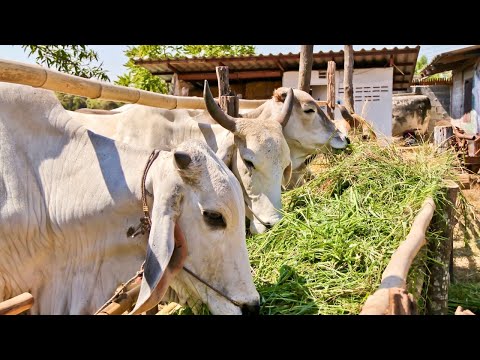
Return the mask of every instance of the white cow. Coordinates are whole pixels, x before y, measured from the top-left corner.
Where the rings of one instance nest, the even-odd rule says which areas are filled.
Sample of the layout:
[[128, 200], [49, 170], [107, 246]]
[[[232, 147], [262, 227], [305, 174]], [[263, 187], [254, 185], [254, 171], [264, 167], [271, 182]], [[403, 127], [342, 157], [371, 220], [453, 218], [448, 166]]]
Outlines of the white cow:
[[[162, 151], [147, 173], [145, 189], [154, 196], [148, 200], [152, 223], [150, 233], [133, 238], [126, 236], [127, 228], [137, 225], [142, 214], [141, 183], [145, 165], [152, 150], [149, 146], [135, 148], [91, 132], [64, 110], [52, 92], [21, 85], [0, 83], [0, 302], [27, 291], [34, 296], [35, 302], [30, 312], [34, 314], [92, 314], [112, 295], [117, 286], [134, 275], [145, 259], [144, 274], [137, 303], [132, 313], [136, 314], [152, 308], [162, 297], [170, 285], [188, 303], [204, 302], [213, 314], [239, 314], [248, 310], [258, 310], [259, 296], [252, 279], [245, 239], [244, 206], [241, 185], [219, 158], [202, 142], [193, 140], [181, 144], [172, 152]], [[235, 301], [237, 305], [210, 289], [183, 270], [184, 266]]]
[[[330, 121], [311, 95], [301, 90], [294, 89], [294, 98], [292, 111], [283, 128], [283, 134], [289, 146], [292, 166], [292, 177], [287, 187], [291, 188], [302, 183], [302, 177], [306, 169], [305, 160], [315, 153], [327, 151], [330, 146], [336, 149], [344, 149], [349, 142], [342, 120], [336, 123]], [[267, 121], [273, 117], [277, 116], [283, 111], [283, 107], [289, 88], [281, 87], [274, 91], [272, 98], [254, 110], [241, 114], [240, 117], [254, 119], [261, 122]], [[201, 123], [214, 124], [217, 123], [206, 110], [170, 110], [176, 114], [180, 114]], [[100, 114], [111, 114], [128, 111], [139, 106], [128, 104], [114, 110], [110, 111], [84, 109], [80, 112]], [[176, 120], [181, 115], [175, 115]], [[340, 125], [336, 130], [335, 124]]]
[[250, 220], [250, 232], [261, 233], [281, 219], [281, 186], [289, 181], [291, 174], [290, 153], [288, 145], [282, 133], [282, 127], [290, 117], [293, 101], [293, 91], [276, 114], [262, 120], [237, 118], [226, 115], [216, 104], [206, 82], [205, 87], [205, 100], [208, 111], [218, 124], [207, 124], [194, 121], [192, 114], [199, 114], [191, 110], [169, 110], [140, 105], [131, 105], [118, 112], [107, 115], [93, 114], [78, 112], [70, 112], [71, 116], [83, 123], [86, 127], [99, 134], [136, 146], [143, 145], [154, 147], [164, 146], [173, 147], [190, 139], [202, 139], [210, 146], [232, 171], [241, 183], [247, 208], [246, 213]]
[[[293, 107], [290, 117], [283, 128], [283, 134], [289, 146], [292, 165], [292, 176], [287, 188], [291, 188], [302, 183], [302, 177], [306, 169], [305, 161], [314, 154], [327, 151], [331, 147], [335, 149], [343, 149], [348, 145], [349, 141], [343, 128], [336, 128], [335, 123], [330, 121], [311, 95], [299, 89], [293, 89], [294, 95]], [[255, 119], [262, 122], [272, 117], [277, 116], [282, 110], [289, 88], [281, 87], [274, 91], [272, 98], [254, 110], [241, 114], [241, 117]], [[202, 111], [198, 110], [191, 115], [197, 114], [194, 118], [197, 121], [207, 123], [214, 123], [214, 120]], [[116, 109], [116, 111], [123, 111], [123, 109]]]

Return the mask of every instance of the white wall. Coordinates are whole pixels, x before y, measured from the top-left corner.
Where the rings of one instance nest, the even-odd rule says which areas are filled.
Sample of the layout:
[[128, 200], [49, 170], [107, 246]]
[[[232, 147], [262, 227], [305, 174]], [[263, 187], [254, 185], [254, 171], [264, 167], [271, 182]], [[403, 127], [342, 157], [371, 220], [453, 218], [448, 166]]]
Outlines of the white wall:
[[[353, 77], [355, 110], [359, 114], [371, 122], [378, 135], [382, 134], [387, 137], [392, 137], [392, 102], [393, 70], [392, 66], [384, 68], [354, 69]], [[326, 87], [317, 85], [326, 85], [328, 80], [319, 78], [319, 71], [312, 71], [312, 77], [311, 81], [313, 97], [317, 100], [326, 100]], [[335, 83], [336, 99], [337, 103], [344, 104], [343, 75], [343, 70], [337, 70], [335, 74]], [[297, 88], [298, 82], [298, 71], [293, 71], [283, 73], [282, 86]], [[338, 109], [335, 109], [335, 116], [336, 120], [342, 118]], [[324, 97], [318, 98], [323, 95]]]
[[[354, 97], [354, 102], [355, 112], [359, 114], [371, 122], [377, 134], [388, 138], [392, 136], [392, 99], [393, 77], [393, 67], [388, 67], [384, 68], [354, 69], [353, 75]], [[340, 101], [340, 104], [344, 104], [343, 70], [338, 70], [335, 75], [336, 89], [336, 101]], [[335, 110], [335, 118], [342, 118], [340, 113], [338, 109]]]
[[[296, 88], [298, 87], [298, 71], [288, 71], [283, 73], [282, 84], [282, 86]], [[313, 70], [312, 69], [311, 78], [311, 85], [327, 85], [327, 79], [322, 77], [319, 77], [319, 71]], [[320, 72], [323, 74], [326, 72]]]

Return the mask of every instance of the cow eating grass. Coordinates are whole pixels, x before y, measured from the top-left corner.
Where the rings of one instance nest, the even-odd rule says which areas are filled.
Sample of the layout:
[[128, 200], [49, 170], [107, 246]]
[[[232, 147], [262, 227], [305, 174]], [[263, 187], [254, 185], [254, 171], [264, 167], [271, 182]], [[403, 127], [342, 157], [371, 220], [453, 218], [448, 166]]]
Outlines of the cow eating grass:
[[173, 148], [182, 142], [197, 139], [206, 142], [233, 172], [241, 184], [246, 206], [246, 214], [250, 221], [250, 231], [255, 234], [264, 232], [282, 218], [281, 187], [290, 181], [291, 173], [291, 164], [289, 147], [281, 131], [288, 123], [293, 105], [293, 94], [292, 89], [278, 112], [271, 116], [262, 120], [246, 118], [235, 118], [223, 113], [214, 100], [206, 82], [204, 96], [208, 113], [215, 120], [216, 124], [199, 123], [193, 119], [199, 113], [188, 110], [169, 110], [140, 105], [130, 105], [119, 111], [110, 115], [75, 112], [69, 112], [72, 116], [94, 132], [134, 146], [166, 147]]
[[[170, 151], [161, 151], [145, 176], [145, 190], [153, 196], [147, 198], [152, 224], [150, 232], [133, 238], [127, 236], [127, 229], [137, 224], [142, 214], [142, 181], [145, 165], [153, 149], [148, 146], [132, 146], [93, 133], [72, 117], [70, 112], [64, 110], [52, 92], [21, 85], [0, 83], [0, 302], [27, 291], [36, 299], [30, 314], [92, 314], [111, 296], [118, 285], [136, 273], [144, 261], [144, 274], [137, 303], [131, 314], [140, 313], [154, 307], [170, 286], [187, 302], [198, 300], [206, 304], [213, 314], [239, 314], [258, 310], [259, 296], [253, 283], [245, 240], [244, 208], [241, 185], [219, 158], [202, 142], [192, 140], [181, 143]], [[184, 271], [184, 266], [209, 284], [224, 293], [219, 295]]]

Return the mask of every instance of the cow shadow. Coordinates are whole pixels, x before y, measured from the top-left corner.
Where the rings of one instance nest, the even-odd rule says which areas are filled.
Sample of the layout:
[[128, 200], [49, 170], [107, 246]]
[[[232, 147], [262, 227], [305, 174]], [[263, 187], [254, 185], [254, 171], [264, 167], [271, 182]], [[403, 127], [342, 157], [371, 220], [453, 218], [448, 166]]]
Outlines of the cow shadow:
[[282, 265], [279, 270], [279, 275], [276, 283], [263, 282], [257, 285], [257, 290], [260, 294], [261, 298], [261, 304], [260, 315], [314, 315], [318, 314], [319, 309], [311, 295], [309, 289], [306, 285], [306, 279], [298, 274], [292, 266]]

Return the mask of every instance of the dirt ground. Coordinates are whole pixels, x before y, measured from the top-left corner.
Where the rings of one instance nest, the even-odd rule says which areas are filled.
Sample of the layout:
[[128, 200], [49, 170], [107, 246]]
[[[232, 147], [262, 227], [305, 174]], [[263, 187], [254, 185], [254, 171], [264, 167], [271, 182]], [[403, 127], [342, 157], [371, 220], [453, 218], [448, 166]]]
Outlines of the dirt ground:
[[[456, 227], [454, 234], [454, 276], [455, 282], [480, 282], [480, 184], [475, 184], [469, 189], [460, 190], [470, 205], [467, 214], [467, 218], [460, 219]], [[465, 229], [465, 219], [467, 223], [467, 229]]]

